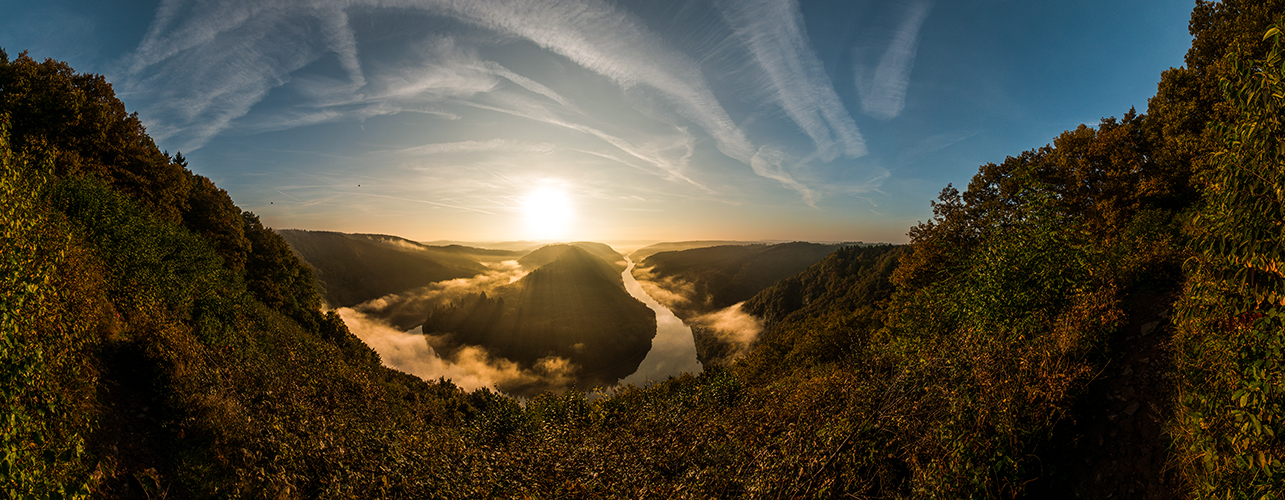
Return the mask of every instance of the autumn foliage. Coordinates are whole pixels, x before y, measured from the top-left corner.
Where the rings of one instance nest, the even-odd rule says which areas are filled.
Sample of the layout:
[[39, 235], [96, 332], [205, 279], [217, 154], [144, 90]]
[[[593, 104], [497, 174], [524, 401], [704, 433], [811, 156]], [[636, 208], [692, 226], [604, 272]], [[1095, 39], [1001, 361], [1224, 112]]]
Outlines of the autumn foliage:
[[279, 236], [207, 179], [188, 171], [186, 158], [160, 151], [101, 76], [76, 73], [65, 64], [0, 53], [0, 491], [7, 498], [127, 497], [236, 498], [685, 497], [1016, 497], [1102, 493], [1073, 444], [1088, 435], [1085, 422], [1111, 376], [1134, 331], [1158, 332], [1170, 341], [1159, 418], [1165, 418], [1166, 493], [1201, 498], [1274, 498], [1285, 486], [1282, 415], [1285, 410], [1285, 281], [1280, 248], [1285, 248], [1281, 104], [1285, 94], [1279, 25], [1285, 3], [1232, 1], [1198, 2], [1192, 16], [1193, 45], [1184, 67], [1165, 71], [1145, 114], [1134, 111], [1066, 131], [1048, 145], [982, 166], [964, 191], [948, 185], [933, 204], [933, 217], [910, 229], [910, 245], [845, 247], [799, 274], [765, 287], [744, 304], [767, 325], [748, 355], [732, 363], [646, 387], [541, 395], [522, 402], [488, 389], [466, 392], [446, 380], [426, 381], [391, 370], [332, 313], [325, 312], [311, 272]]

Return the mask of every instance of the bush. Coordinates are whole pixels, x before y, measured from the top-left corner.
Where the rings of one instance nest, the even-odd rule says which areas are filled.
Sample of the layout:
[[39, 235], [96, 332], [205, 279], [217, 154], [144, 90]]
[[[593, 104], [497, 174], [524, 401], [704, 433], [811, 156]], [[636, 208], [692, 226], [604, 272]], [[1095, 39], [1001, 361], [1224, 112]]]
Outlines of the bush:
[[90, 423], [92, 375], [82, 370], [79, 361], [88, 354], [85, 348], [87, 326], [70, 320], [83, 318], [64, 309], [61, 299], [75, 292], [69, 288], [58, 289], [67, 278], [58, 271], [68, 262], [68, 245], [49, 229], [53, 221], [38, 196], [53, 168], [33, 155], [14, 153], [10, 147], [7, 118], [0, 114], [0, 199], [5, 200], [0, 209], [0, 295], [0, 489], [8, 498], [78, 498], [87, 496], [91, 483], [89, 475], [93, 465], [86, 456], [84, 435], [92, 430]]

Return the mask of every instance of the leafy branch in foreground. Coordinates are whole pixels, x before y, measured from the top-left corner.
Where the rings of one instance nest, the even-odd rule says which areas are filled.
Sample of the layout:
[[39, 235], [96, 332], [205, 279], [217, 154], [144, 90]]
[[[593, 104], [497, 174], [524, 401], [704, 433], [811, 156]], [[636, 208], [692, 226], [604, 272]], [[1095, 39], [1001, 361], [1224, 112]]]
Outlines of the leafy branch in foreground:
[[1192, 221], [1194, 255], [1188, 262], [1189, 283], [1179, 307], [1179, 394], [1172, 434], [1181, 451], [1180, 461], [1199, 498], [1277, 498], [1285, 488], [1285, 404], [1285, 258], [1285, 119], [1281, 115], [1285, 101], [1285, 64], [1281, 43], [1280, 21], [1262, 37], [1271, 47], [1262, 59], [1247, 59], [1244, 48], [1226, 56], [1225, 65], [1233, 70], [1222, 81], [1223, 92], [1235, 111], [1232, 119], [1215, 125], [1222, 138], [1222, 147], [1211, 155], [1211, 169], [1201, 180], [1205, 186], [1203, 203]]

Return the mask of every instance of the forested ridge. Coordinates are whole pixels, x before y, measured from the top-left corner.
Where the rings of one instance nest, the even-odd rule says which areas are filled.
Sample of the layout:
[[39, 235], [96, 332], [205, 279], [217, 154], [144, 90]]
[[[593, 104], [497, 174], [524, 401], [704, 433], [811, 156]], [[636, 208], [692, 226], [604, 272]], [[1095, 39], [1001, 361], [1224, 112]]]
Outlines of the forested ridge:
[[[621, 276], [622, 269], [612, 266], [621, 256], [613, 252], [601, 257], [578, 245], [550, 245], [521, 258], [533, 270], [514, 282], [477, 295], [467, 295], [457, 302], [430, 308], [421, 328], [438, 354], [449, 357], [465, 346], [480, 346], [491, 354], [517, 363], [524, 368], [565, 360], [576, 368], [567, 376], [574, 385], [562, 386], [584, 391], [613, 384], [635, 372], [647, 355], [657, 331], [655, 313], [626, 292]], [[515, 386], [499, 388], [513, 395], [529, 397], [548, 390], [549, 386], [527, 382], [531, 387], [525, 389]]]
[[753, 351], [734, 363], [642, 388], [625, 388], [591, 398], [580, 392], [541, 395], [523, 403], [486, 389], [467, 392], [444, 380], [427, 382], [389, 369], [332, 312], [324, 312], [312, 275], [281, 238], [176, 155], [160, 151], [101, 76], [76, 73], [65, 64], [0, 53], [0, 453], [0, 491], [10, 498], [120, 498], [801, 497], [1278, 498], [1285, 489], [1285, 317], [1285, 227], [1282, 23], [1285, 1], [1197, 1], [1189, 26], [1195, 38], [1184, 67], [1165, 71], [1147, 108], [1066, 131], [1046, 146], [982, 166], [963, 191], [948, 185], [933, 204], [933, 218], [910, 229], [910, 245], [845, 248], [746, 301], [744, 309], [766, 320]]
[[729, 312], [735, 316], [738, 305], [776, 282], [804, 270], [844, 245], [800, 242], [773, 244], [726, 244], [658, 251], [668, 246], [685, 247], [685, 243], [658, 244], [635, 251], [634, 256], [642, 259], [632, 271], [633, 276], [647, 287], [656, 299], [683, 321], [692, 331], [698, 361], [705, 367], [729, 363], [742, 355], [745, 348], [741, 333], [720, 327], [720, 318]]

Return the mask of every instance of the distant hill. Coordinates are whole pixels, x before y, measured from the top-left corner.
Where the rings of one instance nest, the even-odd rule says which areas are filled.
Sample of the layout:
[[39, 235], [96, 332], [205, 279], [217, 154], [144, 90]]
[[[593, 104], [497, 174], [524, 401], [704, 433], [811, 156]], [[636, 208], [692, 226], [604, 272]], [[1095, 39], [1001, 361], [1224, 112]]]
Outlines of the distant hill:
[[[424, 333], [434, 336], [434, 346], [448, 356], [463, 346], [482, 346], [489, 352], [529, 367], [550, 356], [568, 359], [579, 368], [576, 378], [577, 386], [583, 389], [612, 384], [633, 372], [646, 356], [656, 331], [656, 320], [653, 312], [626, 292], [619, 272], [605, 260], [579, 245], [555, 245], [531, 253], [541, 258], [556, 253], [556, 258], [534, 270], [513, 284], [499, 288], [490, 295], [483, 293], [471, 296], [457, 304], [435, 308], [428, 315], [423, 326]], [[508, 392], [530, 395], [538, 394], [542, 388], [503, 387]]]
[[432, 246], [459, 246], [476, 248], [493, 249], [504, 251], [510, 251], [524, 253], [529, 252], [544, 245], [543, 243], [532, 241], [514, 241], [492, 242], [474, 242], [451, 240], [435, 240], [419, 243]]
[[292, 250], [313, 269], [327, 303], [334, 307], [349, 307], [374, 299], [444, 280], [472, 277], [488, 270], [481, 261], [514, 258], [522, 252], [472, 248], [458, 245], [430, 246], [393, 236], [298, 230], [279, 230], [279, 234], [286, 240]]
[[778, 244], [721, 245], [655, 253], [645, 258], [633, 271], [635, 278], [660, 290], [660, 296], [654, 297], [664, 304], [693, 329], [699, 359], [706, 365], [722, 363], [737, 350], [720, 335], [701, 323], [698, 318], [744, 301], [778, 281], [803, 271], [844, 245], [794, 242]]
[[[674, 293], [687, 296], [688, 302], [677, 306], [685, 312], [697, 314], [711, 312], [748, 299], [755, 294], [780, 280], [798, 273], [843, 246], [842, 245], [795, 242], [772, 245], [755, 244], [745, 245], [725, 245], [656, 253], [644, 259], [634, 271], [635, 278], [653, 281]], [[690, 285], [690, 290], [684, 289], [684, 285]]]
[[[744, 362], [754, 376], [773, 377], [780, 365], [807, 366], [844, 359], [859, 342], [853, 336], [853, 332], [867, 331], [878, 326], [877, 306], [890, 298], [895, 288], [890, 278], [908, 247], [904, 245], [875, 245], [842, 248], [798, 274], [779, 281], [745, 302], [742, 311], [760, 318], [765, 326], [755, 341], [753, 352]], [[835, 323], [849, 325], [858, 324], [862, 328], [836, 327]]]
[[554, 261], [561, 257], [563, 253], [572, 248], [579, 248], [608, 264], [616, 270], [616, 275], [624, 271], [626, 267], [624, 258], [608, 245], [594, 242], [576, 242], [572, 243], [547, 245], [532, 251], [521, 257], [518, 261], [524, 269], [532, 270]]
[[758, 293], [744, 303], [743, 310], [763, 319], [769, 327], [784, 321], [796, 322], [829, 314], [833, 311], [850, 311], [885, 300], [890, 296], [892, 288], [889, 278], [906, 246], [877, 245], [873, 246], [841, 248], [800, 273], [781, 280]]
[[763, 242], [740, 241], [728, 240], [700, 240], [698, 241], [668, 242], [658, 243], [643, 247], [631, 253], [630, 258], [636, 262], [640, 262], [650, 256], [660, 252], [679, 251], [700, 248], [720, 246], [749, 245]]

